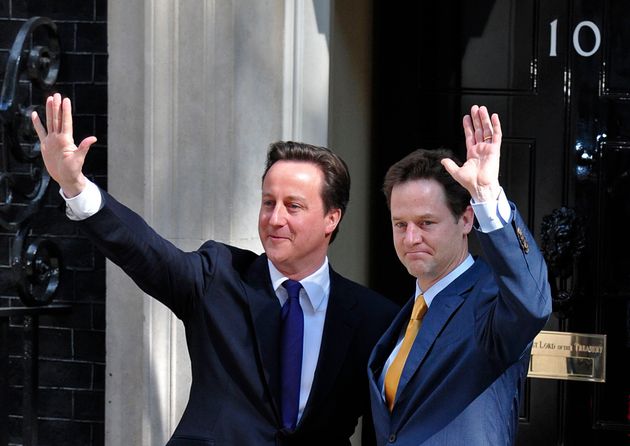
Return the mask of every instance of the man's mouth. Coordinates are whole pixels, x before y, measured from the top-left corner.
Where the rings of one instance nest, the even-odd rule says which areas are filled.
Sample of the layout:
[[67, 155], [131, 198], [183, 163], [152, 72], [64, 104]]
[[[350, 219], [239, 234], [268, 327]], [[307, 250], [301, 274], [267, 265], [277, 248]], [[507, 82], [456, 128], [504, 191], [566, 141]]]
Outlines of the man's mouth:
[[271, 234], [269, 234], [268, 237], [273, 240], [275, 241], [286, 240], [290, 240], [290, 238], [286, 236], [277, 235]]
[[405, 254], [405, 256], [410, 257], [419, 257], [427, 255], [431, 255], [425, 250], [416, 250], [414, 251], [407, 251]]

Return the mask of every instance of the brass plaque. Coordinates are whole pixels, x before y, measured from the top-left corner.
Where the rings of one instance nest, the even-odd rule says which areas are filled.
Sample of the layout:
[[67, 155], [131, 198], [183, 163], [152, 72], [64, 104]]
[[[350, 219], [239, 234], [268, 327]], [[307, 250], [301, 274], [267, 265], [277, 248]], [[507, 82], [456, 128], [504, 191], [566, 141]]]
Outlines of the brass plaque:
[[571, 380], [595, 382], [605, 382], [606, 335], [586, 334], [578, 333], [547, 331], [541, 331], [538, 336], [533, 340], [528, 377]]

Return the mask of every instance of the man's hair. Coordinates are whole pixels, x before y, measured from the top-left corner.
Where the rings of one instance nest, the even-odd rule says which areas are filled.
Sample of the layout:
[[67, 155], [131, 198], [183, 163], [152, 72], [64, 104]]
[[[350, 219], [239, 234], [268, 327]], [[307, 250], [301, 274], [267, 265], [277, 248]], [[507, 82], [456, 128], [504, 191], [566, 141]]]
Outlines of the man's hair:
[[388, 207], [391, 209], [391, 196], [394, 186], [411, 181], [424, 179], [436, 181], [442, 185], [445, 193], [448, 208], [457, 220], [463, 214], [470, 202], [470, 195], [467, 190], [458, 183], [446, 170], [442, 165], [440, 161], [445, 158], [450, 158], [461, 166], [461, 162], [456, 159], [451, 151], [447, 149], [426, 150], [418, 149], [405, 157], [390, 167], [385, 176], [383, 190], [386, 197]]
[[325, 214], [333, 209], [341, 209], [341, 219], [331, 236], [331, 243], [335, 238], [348, 203], [350, 191], [350, 175], [346, 163], [337, 155], [327, 148], [299, 142], [287, 141], [279, 141], [270, 144], [267, 156], [265, 171], [262, 178], [263, 182], [272, 165], [279, 161], [295, 161], [312, 163], [319, 167], [323, 175], [323, 187], [320, 193], [324, 206]]

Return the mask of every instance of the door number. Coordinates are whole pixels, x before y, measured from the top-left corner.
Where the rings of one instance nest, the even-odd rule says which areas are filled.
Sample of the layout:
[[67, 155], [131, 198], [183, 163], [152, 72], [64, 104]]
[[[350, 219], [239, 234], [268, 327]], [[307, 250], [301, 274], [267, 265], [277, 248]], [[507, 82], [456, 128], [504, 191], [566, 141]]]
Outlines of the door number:
[[[597, 52], [601, 43], [601, 34], [597, 25], [591, 21], [581, 21], [575, 28], [573, 34], [573, 46], [575, 50], [580, 56], [589, 57]], [[554, 19], [550, 24], [550, 46], [549, 57], [557, 57], [557, 31], [558, 19]], [[579, 39], [580, 34], [583, 30], [583, 28], [588, 28], [593, 33], [595, 40], [593, 47], [590, 50], [582, 48]], [[584, 32], [588, 32], [588, 30], [584, 30]]]

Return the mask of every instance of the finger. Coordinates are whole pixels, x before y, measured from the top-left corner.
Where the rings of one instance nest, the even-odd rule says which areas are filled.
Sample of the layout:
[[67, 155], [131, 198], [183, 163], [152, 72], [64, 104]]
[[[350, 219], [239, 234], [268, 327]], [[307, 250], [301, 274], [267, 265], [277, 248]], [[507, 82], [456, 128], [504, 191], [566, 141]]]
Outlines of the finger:
[[472, 120], [470, 115], [465, 115], [463, 118], [463, 127], [465, 136], [471, 135], [475, 132], [474, 131]]
[[52, 96], [48, 96], [46, 102], [46, 123], [49, 133], [52, 129], [53, 115], [53, 98]]
[[481, 125], [479, 117], [479, 107], [476, 105], [472, 105], [470, 114], [472, 121], [474, 130], [477, 130], [481, 128]]
[[43, 142], [47, 134], [45, 129], [37, 113], [38, 112], [33, 111], [31, 115], [32, 122], [41, 144], [43, 144]]
[[465, 138], [466, 146], [469, 147], [475, 144], [475, 138], [473, 124], [472, 120], [470, 115], [465, 115], [463, 119], [463, 125]]
[[72, 111], [71, 102], [69, 98], [64, 98], [62, 104], [62, 113], [61, 132], [66, 133], [71, 136], [73, 132]]
[[87, 153], [91, 146], [93, 144], [97, 141], [97, 137], [91, 136], [82, 140], [77, 149], [85, 154], [83, 155], [87, 154]]
[[53, 97], [53, 113], [52, 132], [59, 133], [61, 129], [61, 118], [60, 114], [61, 110], [61, 96], [59, 93], [55, 93]]
[[502, 135], [501, 126], [498, 114], [494, 113], [491, 117], [492, 124], [493, 128], [493, 137], [492, 142], [496, 144], [500, 144], [502, 139]]
[[492, 126], [489, 114], [486, 106], [481, 106], [479, 109], [479, 116], [482, 130], [483, 130], [484, 141], [491, 139], [492, 135]]
[[475, 140], [475, 143], [479, 143], [483, 141], [483, 129], [480, 118], [479, 112], [479, 108], [476, 104], [471, 107], [471, 116], [473, 124]]

